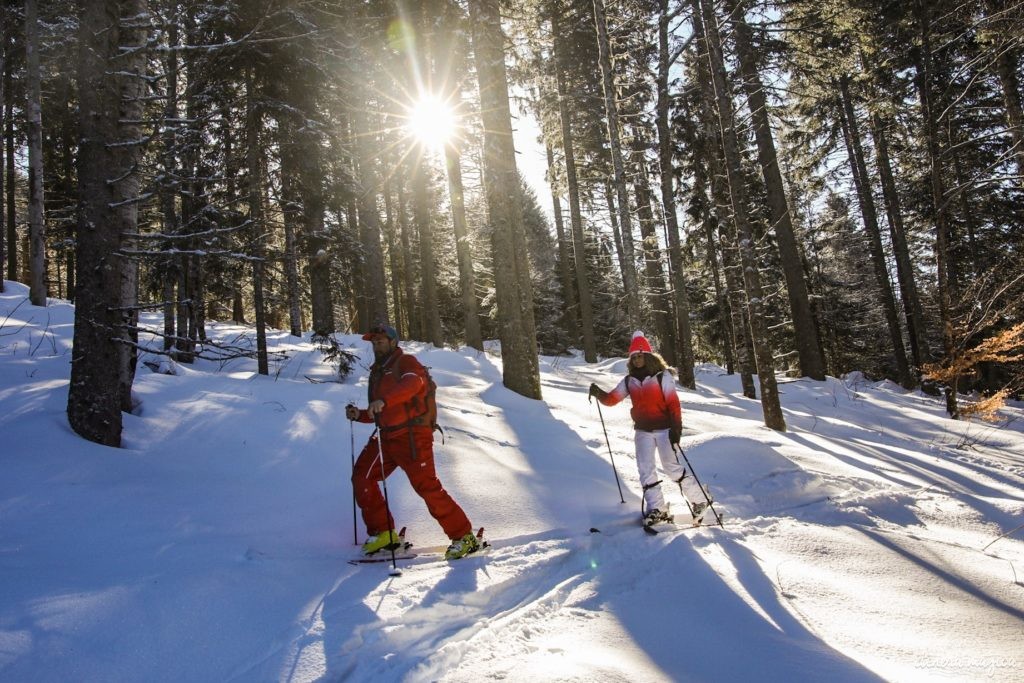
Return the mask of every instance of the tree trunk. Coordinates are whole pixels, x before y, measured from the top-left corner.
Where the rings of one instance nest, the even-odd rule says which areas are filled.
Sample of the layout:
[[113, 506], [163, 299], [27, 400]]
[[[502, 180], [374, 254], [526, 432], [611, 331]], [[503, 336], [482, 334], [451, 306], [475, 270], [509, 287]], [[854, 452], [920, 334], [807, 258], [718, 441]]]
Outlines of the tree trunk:
[[[16, 190], [15, 154], [12, 73], [13, 67], [9, 58], [3, 73], [5, 100], [0, 103], [4, 108], [5, 125], [3, 134], [5, 139], [6, 211], [6, 233], [7, 247], [6, 254], [7, 280], [18, 280], [18, 257], [15, 202]], [[3, 48], [9, 57], [12, 51], [13, 37], [8, 35]], [[3, 12], [9, 12], [8, 8], [3, 8]]]
[[721, 42], [712, 3], [708, 0], [693, 0], [701, 5], [708, 56], [720, 125], [734, 222], [736, 226], [740, 258], [743, 268], [744, 289], [747, 295], [747, 313], [761, 393], [762, 410], [766, 427], [785, 432], [786, 426], [781, 407], [775, 375], [774, 361], [769, 344], [763, 309], [763, 298], [753, 232], [750, 224], [744, 182], [741, 172], [741, 161], [731, 101], [726, 86], [724, 59], [721, 50]]
[[659, 0], [659, 51], [657, 85], [656, 123], [658, 136], [659, 173], [662, 205], [665, 218], [669, 249], [670, 281], [674, 293], [676, 352], [679, 383], [688, 388], [695, 389], [694, 358], [687, 279], [685, 274], [676, 208], [673, 178], [673, 159], [669, 117], [669, 71], [672, 61], [669, 51], [668, 31], [669, 19], [669, 0]]
[[609, 220], [612, 231], [612, 236], [616, 251], [616, 256], [619, 267], [620, 275], [626, 269], [628, 260], [625, 255], [618, 217], [618, 212], [615, 197], [616, 192], [611, 181], [605, 178], [604, 187], [604, 194], [608, 211]]
[[930, 361], [925, 334], [924, 319], [902, 216], [902, 212], [889, 154], [886, 128], [878, 114], [873, 112], [871, 119], [872, 133], [877, 153], [877, 162], [892, 245], [897, 267], [897, 275], [908, 331], [913, 362], [916, 368], [921, 368], [923, 364]]
[[[935, 251], [939, 304], [944, 354], [947, 359], [953, 357], [955, 350], [953, 323], [953, 291], [954, 283], [949, 276], [951, 267], [950, 240], [950, 227], [945, 200], [941, 147], [939, 142], [937, 122], [933, 108], [933, 88], [931, 72], [931, 40], [930, 9], [926, 0], [915, 0], [915, 13], [918, 20], [921, 40], [921, 52], [917, 65], [917, 80], [928, 158], [932, 203], [933, 219], [936, 229]], [[947, 412], [954, 420], [959, 418], [956, 383], [945, 391]]]
[[281, 170], [280, 177], [280, 202], [281, 220], [285, 236], [285, 260], [284, 264], [290, 309], [298, 305], [301, 300], [300, 258], [301, 204], [295, 180], [299, 172], [294, 163], [294, 154], [290, 152], [284, 134], [288, 127], [278, 129], [282, 135], [279, 142]]
[[[699, 51], [701, 42], [705, 40], [703, 22], [700, 17], [700, 7], [696, 0], [692, 0], [695, 44], [698, 51], [696, 62], [698, 83], [701, 93], [698, 104], [703, 132], [703, 147], [706, 165], [696, 165], [695, 182], [700, 187], [709, 186], [713, 208], [713, 220], [717, 223], [725, 284], [724, 299], [728, 304], [723, 310], [723, 325], [729, 330], [727, 334], [740, 375], [742, 392], [745, 397], [757, 400], [757, 394], [753, 376], [756, 371], [749, 327], [746, 315], [746, 299], [737, 253], [735, 225], [731, 218], [730, 200], [722, 153], [723, 149], [717, 115], [714, 110], [715, 94], [711, 79], [710, 65]], [[714, 233], [714, 225], [706, 228], [710, 240]], [[713, 250], [716, 246], [711, 242], [708, 247]], [[728, 317], [724, 317], [727, 309]]]
[[735, 365], [734, 356], [735, 344], [731, 326], [729, 321], [730, 309], [726, 291], [723, 285], [717, 255], [718, 248], [715, 236], [716, 228], [716, 223], [710, 211], [705, 211], [702, 220], [707, 246], [707, 259], [711, 271], [715, 294], [715, 298], [720, 330], [724, 344], [724, 351], [727, 373], [733, 374]]
[[554, 42], [556, 82], [563, 153], [565, 166], [570, 215], [570, 227], [572, 236], [574, 265], [576, 274], [576, 285], [579, 296], [579, 313], [582, 330], [584, 358], [588, 363], [596, 363], [598, 359], [594, 327], [593, 304], [589, 280], [590, 270], [586, 256], [586, 249], [579, 195], [579, 187], [574, 149], [574, 140], [564, 73], [562, 67], [565, 57], [563, 53], [565, 48], [559, 29], [559, 18], [556, 11], [552, 18], [552, 33]]
[[435, 347], [442, 348], [444, 342], [438, 303], [438, 288], [436, 258], [434, 246], [431, 204], [431, 189], [428, 176], [431, 168], [425, 159], [418, 159], [413, 167], [414, 217], [417, 229], [418, 236], [421, 283], [421, 297], [420, 302], [422, 306], [423, 340], [431, 342]]
[[499, 333], [502, 347], [503, 385], [526, 397], [540, 399], [541, 394], [532, 290], [523, 221], [522, 199], [516, 166], [504, 55], [505, 38], [501, 30], [498, 0], [472, 0], [469, 4], [473, 31], [473, 43], [479, 87], [484, 138], [484, 185], [490, 225]]
[[[366, 330], [371, 326], [370, 315], [370, 295], [366, 286], [365, 265], [364, 261], [360, 258], [355, 268], [357, 282], [353, 283], [351, 287], [351, 298], [354, 303], [355, 312], [354, 321], [354, 330]], [[358, 200], [353, 196], [345, 204], [345, 220], [351, 235], [358, 237], [359, 231]], [[353, 178], [358, 178], [358, 162], [353, 155], [349, 170]], [[354, 148], [355, 144], [350, 139], [349, 144]]]
[[27, 105], [26, 109], [28, 153], [28, 204], [30, 247], [30, 300], [33, 305], [46, 307], [47, 295], [46, 250], [43, 187], [41, 100], [41, 80], [39, 59], [38, 12], [37, 0], [25, 0], [25, 45], [27, 76]]
[[[130, 384], [134, 376], [134, 347], [124, 342], [133, 332], [137, 310], [132, 299], [135, 267], [119, 254], [124, 238], [137, 232], [137, 208], [139, 181], [136, 168], [142, 154], [140, 130], [145, 52], [124, 48], [144, 45], [143, 17], [148, 16], [143, 0], [86, 2], [80, 20], [78, 77], [80, 86], [80, 110], [79, 183], [80, 209], [76, 251], [80, 271], [77, 286], [73, 353], [67, 412], [70, 426], [84, 438], [109, 446], [120, 446], [122, 425], [121, 409], [130, 398]], [[121, 26], [118, 20], [123, 16], [138, 19], [138, 26]]]
[[303, 224], [307, 247], [311, 308], [313, 333], [322, 336], [329, 336], [335, 329], [332, 294], [330, 244], [324, 228], [324, 208], [320, 180], [322, 176], [319, 160], [319, 152], [315, 150], [316, 145], [307, 145], [303, 155], [306, 159], [303, 163], [303, 181], [300, 189], [303, 199]]
[[294, 221], [284, 220], [283, 224], [285, 241], [282, 267], [285, 275], [286, 295], [288, 306], [290, 334], [296, 337], [301, 337], [303, 332], [301, 302], [301, 289], [299, 273], [298, 243]]
[[[435, 185], [433, 173], [434, 166], [428, 146], [422, 143], [413, 152], [413, 162], [414, 214], [418, 230], [421, 267], [421, 299], [423, 307], [424, 339], [439, 348], [443, 347], [444, 337], [438, 300], [439, 283], [437, 258], [434, 235], [435, 213]], [[429, 92], [433, 90], [434, 74], [434, 25], [439, 9], [433, 0], [426, 0], [419, 3], [415, 21], [416, 29], [420, 37], [419, 49], [409, 53], [413, 73], [418, 73], [425, 84], [423, 88]]]
[[[178, 85], [178, 62], [177, 51], [179, 39], [177, 3], [169, 7], [170, 19], [168, 26], [168, 50], [164, 60], [164, 66], [167, 79], [165, 94], [163, 145], [161, 157], [163, 179], [159, 188], [163, 233], [172, 236], [180, 235], [181, 228], [176, 199], [179, 171], [177, 164], [177, 127], [179, 118]], [[164, 332], [163, 350], [169, 352], [173, 349], [176, 332], [175, 303], [177, 277], [177, 259], [172, 256], [164, 257], [162, 276]]]
[[[730, 201], [725, 172], [718, 148], [718, 140], [712, 136], [716, 146], [709, 149], [712, 176], [710, 181], [719, 235], [718, 247], [721, 252], [725, 283], [724, 296], [727, 302], [729, 334], [741, 381], [741, 389], [744, 396], [751, 399], [758, 399], [753, 377], [756, 372], [753, 347], [750, 332], [742, 273], [742, 265], [739, 261], [735, 224], [731, 219]], [[709, 233], [713, 235], [713, 228], [708, 228]]]
[[[371, 131], [364, 108], [370, 105], [361, 103], [351, 109], [351, 122], [359, 170], [358, 209], [359, 235], [363, 253], [362, 292], [366, 299], [366, 321], [368, 325], [390, 321], [383, 252], [381, 242], [381, 229], [378, 198], [381, 189], [376, 160], [377, 140]], [[366, 96], [365, 103], [371, 100]]]
[[570, 245], [565, 230], [561, 201], [556, 190], [554, 181], [555, 173], [554, 153], [549, 143], [545, 145], [548, 176], [550, 180], [552, 208], [559, 258], [559, 278], [564, 305], [562, 319], [563, 327], [572, 344], [577, 346], [580, 342], [580, 333], [578, 321], [579, 307], [573, 282], [570, 261]]
[[[144, 51], [152, 18], [149, 12], [147, 0], [124, 0], [121, 4], [125, 24], [121, 25], [116, 72], [119, 78], [121, 106], [118, 111], [120, 136], [114, 144], [122, 149], [118, 167], [125, 170], [120, 174], [111, 174], [116, 189], [114, 207], [118, 215], [123, 248], [137, 249], [138, 219], [142, 181], [138, 168], [143, 156], [143, 141], [145, 134], [142, 124], [147, 106], [148, 84], [147, 78], [148, 56]], [[127, 412], [135, 409], [131, 394], [138, 360], [139, 282], [139, 262], [134, 258], [119, 256], [124, 261], [121, 270], [122, 340], [118, 368], [121, 410]]]
[[5, 226], [6, 221], [4, 188], [5, 166], [5, 158], [4, 154], [5, 144], [3, 136], [5, 117], [6, 80], [5, 76], [6, 70], [6, 52], [8, 27], [7, 11], [6, 7], [0, 6], [0, 293], [5, 292], [5, 279], [2, 270], [7, 260], [8, 241]]
[[640, 229], [646, 287], [652, 308], [653, 315], [662, 353], [669, 365], [675, 366], [677, 362], [675, 351], [675, 328], [670, 298], [666, 286], [661, 260], [654, 215], [651, 204], [652, 200], [645, 154], [647, 145], [639, 129], [634, 137], [635, 143], [632, 158], [634, 166], [632, 175], [637, 206], [638, 221]]
[[405, 181], [403, 177], [398, 184], [398, 216], [400, 232], [403, 280], [405, 291], [406, 309], [408, 318], [405, 332], [409, 339], [419, 335], [420, 325], [420, 307], [415, 294], [415, 274], [411, 243], [412, 241], [411, 232], [407, 212], [407, 204], [404, 191]]
[[406, 303], [403, 296], [401, 254], [397, 232], [393, 195], [390, 176], [385, 176], [383, 191], [385, 210], [385, 231], [389, 263], [386, 270], [390, 275], [391, 298], [393, 313], [392, 323], [400, 333], [405, 330], [405, 315]]
[[164, 326], [163, 331], [164, 337], [162, 346], [165, 352], [171, 352], [174, 346], [174, 338], [176, 334], [175, 321], [175, 308], [174, 301], [176, 294], [176, 271], [173, 267], [173, 261], [168, 259], [162, 278], [162, 287], [163, 305], [162, 309]]
[[476, 281], [465, 207], [460, 154], [452, 145], [445, 145], [445, 157], [454, 234], [460, 279], [461, 295], [464, 317], [465, 341], [467, 345], [479, 351], [483, 351], [483, 344], [476, 290]]
[[[962, 224], [962, 229], [966, 230], [967, 246], [967, 259], [969, 263], [971, 280], [983, 274], [984, 266], [977, 239], [979, 228], [978, 220], [973, 210], [970, 193], [972, 184], [964, 171], [960, 156], [953, 154], [951, 159], [956, 199], [960, 207], [960, 220], [953, 224]], [[945, 141], [947, 149], [958, 149], [960, 145], [966, 142], [957, 132], [951, 120], [947, 118], [945, 129]], [[950, 269], [950, 277], [961, 281], [960, 274]], [[959, 265], [965, 259], [959, 258], [955, 262]], [[951, 238], [955, 240], [956, 232], [952, 230]]]
[[798, 245], [792, 222], [792, 217], [780, 168], [768, 114], [768, 105], [753, 49], [750, 27], [746, 22], [738, 0], [728, 0], [726, 6], [734, 21], [734, 41], [743, 78], [742, 82], [752, 117], [760, 165], [765, 186], [783, 272], [786, 282], [794, 333], [794, 339], [802, 375], [817, 380], [825, 380], [825, 364], [819, 343], [817, 326], [811, 308]]
[[640, 297], [632, 230], [632, 222], [621, 144], [619, 123], [604, 0], [593, 0], [603, 88], [608, 138], [613, 170], [613, 183], [616, 194], [622, 245], [623, 286], [625, 290], [627, 314], [631, 328], [635, 330], [641, 327]]
[[891, 285], [872, 191], [863, 152], [857, 119], [849, 89], [849, 77], [844, 75], [838, 82], [843, 107], [842, 120], [847, 139], [847, 147], [865, 230], [868, 236], [873, 268], [884, 314], [890, 334], [890, 341], [895, 358], [899, 382], [906, 388], [911, 388], [915, 383], [911, 378]]
[[180, 254], [174, 261], [172, 272], [176, 279], [175, 286], [177, 292], [176, 299], [176, 325], [174, 359], [179, 362], [190, 363], [194, 362], [194, 338], [190, 338], [190, 334], [193, 306], [188, 294], [190, 290], [189, 277], [189, 271], [190, 257], [186, 254]]
[[324, 219], [325, 205], [321, 145], [317, 128], [309, 123], [316, 117], [316, 98], [309, 85], [300, 81], [292, 81], [285, 84], [284, 93], [290, 108], [278, 119], [282, 129], [282, 138], [289, 141], [281, 150], [282, 155], [293, 154], [290, 164], [296, 169], [294, 179], [297, 193], [302, 203], [302, 241], [304, 245], [310, 291], [311, 325], [314, 334], [326, 337], [335, 331], [331, 275], [331, 239], [325, 230]]
[[[205, 177], [199, 152], [203, 145], [200, 121], [204, 120], [209, 103], [203, 96], [207, 82], [198, 51], [185, 50], [183, 59], [186, 71], [185, 110], [186, 128], [181, 132], [182, 140], [181, 164], [184, 178], [179, 191], [181, 227], [183, 236], [201, 230], [205, 196], [204, 184]], [[196, 344], [198, 310], [202, 303], [198, 288], [196, 262], [203, 258], [196, 253], [187, 253], [200, 250], [193, 237], [180, 241], [185, 251], [177, 256], [178, 275], [177, 290], [177, 325], [175, 359], [185, 363], [193, 363]], [[195, 47], [203, 41], [198, 28], [197, 7], [183, 4], [186, 8], [186, 41], [189, 47]]]
[[258, 374], [269, 375], [268, 351], [266, 337], [266, 321], [264, 295], [264, 264], [262, 254], [262, 235], [266, 227], [264, 223], [262, 192], [263, 165], [261, 148], [259, 140], [260, 116], [257, 106], [255, 67], [248, 67], [246, 75], [246, 160], [248, 168], [248, 180], [247, 197], [250, 233], [253, 237], [253, 281], [255, 318], [257, 345]]
[[81, 206], [76, 247], [78, 262], [82, 270], [78, 283], [73, 352], [67, 411], [69, 423], [76, 433], [91, 441], [114, 447], [120, 446], [122, 425], [118, 373], [110, 370], [119, 366], [120, 348], [115, 339], [119, 336], [121, 293], [120, 269], [124, 262], [115, 255], [120, 245], [120, 227], [111, 208], [115, 191], [107, 181], [119, 152], [108, 144], [119, 137], [118, 113], [120, 106], [120, 92], [116, 80], [108, 77], [119, 41], [118, 29], [119, 1], [86, 3], [80, 19], [78, 78], [80, 85], [80, 142], [78, 169]]
[[1020, 184], [1024, 187], [1024, 113], [1022, 107], [1016, 70], [1014, 66], [1015, 62], [1010, 59], [1008, 54], [1004, 52], [999, 55], [996, 64], [1005, 104], [1007, 121], [1014, 149]]
[[[189, 296], [194, 301], [190, 323], [189, 336], [191, 340], [205, 341], [207, 337], [205, 328], [206, 316], [206, 289], [207, 285], [206, 268], [206, 258], [196, 258], [189, 259], [189, 281], [191, 289]], [[204, 196], [204, 206], [209, 206], [209, 198]]]
[[[1013, 21], [1007, 13], [1000, 21], [1001, 25], [1016, 27], [1016, 36], [1012, 28], [1008, 30], [992, 29], [997, 38], [997, 44], [993, 46], [996, 52], [995, 68], [1002, 92], [1006, 113], [1007, 123], [1013, 145], [1020, 185], [1024, 186], [1024, 110], [1022, 106], [1018, 70], [1022, 51], [1014, 45], [1014, 41], [1019, 41], [1020, 24]], [[986, 0], [987, 18], [991, 20], [994, 16], [1015, 11], [1007, 6], [1007, 0]]]

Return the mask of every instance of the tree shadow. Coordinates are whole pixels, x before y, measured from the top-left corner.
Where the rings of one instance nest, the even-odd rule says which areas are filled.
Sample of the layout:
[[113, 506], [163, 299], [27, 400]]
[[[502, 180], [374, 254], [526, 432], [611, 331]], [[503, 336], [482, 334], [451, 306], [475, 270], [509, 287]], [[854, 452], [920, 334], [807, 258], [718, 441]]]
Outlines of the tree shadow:
[[[882, 679], [855, 660], [839, 652], [806, 627], [779, 598], [778, 592], [749, 551], [723, 532], [715, 531], [714, 535], [697, 541], [681, 534], [649, 556], [635, 560], [637, 586], [607, 596], [599, 590], [591, 606], [611, 612], [645, 652], [671, 680], [801, 680], [870, 681]], [[696, 551], [695, 542], [720, 545], [734, 567], [741, 593], [727, 583]], [[613, 587], [629, 586], [628, 576], [615, 572]], [[604, 562], [614, 562], [613, 557], [605, 557]]]

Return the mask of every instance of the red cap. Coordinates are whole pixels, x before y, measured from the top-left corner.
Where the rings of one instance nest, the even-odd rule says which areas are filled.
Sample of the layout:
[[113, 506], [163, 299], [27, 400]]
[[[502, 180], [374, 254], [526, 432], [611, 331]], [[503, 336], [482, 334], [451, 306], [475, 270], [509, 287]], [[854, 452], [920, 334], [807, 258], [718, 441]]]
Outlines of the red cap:
[[652, 347], [644, 335], [643, 332], [639, 330], [633, 333], [632, 340], [629, 348], [628, 355], [631, 356], [637, 353], [643, 352], [648, 353], [652, 353]]
[[362, 340], [371, 341], [378, 336], [382, 335], [392, 340], [396, 340], [400, 337], [394, 327], [384, 324], [376, 324], [369, 331], [362, 336]]

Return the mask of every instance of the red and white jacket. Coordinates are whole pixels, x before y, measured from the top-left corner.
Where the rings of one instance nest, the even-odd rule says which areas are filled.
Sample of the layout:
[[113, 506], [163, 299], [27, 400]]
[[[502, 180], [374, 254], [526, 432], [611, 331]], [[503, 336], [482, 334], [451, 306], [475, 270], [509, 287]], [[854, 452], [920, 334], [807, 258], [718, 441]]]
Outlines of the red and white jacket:
[[650, 431], [674, 428], [681, 431], [681, 406], [676, 391], [675, 378], [670, 372], [664, 371], [641, 379], [629, 374], [610, 392], [597, 398], [605, 406], [614, 406], [629, 396], [632, 404], [630, 414], [636, 430]]

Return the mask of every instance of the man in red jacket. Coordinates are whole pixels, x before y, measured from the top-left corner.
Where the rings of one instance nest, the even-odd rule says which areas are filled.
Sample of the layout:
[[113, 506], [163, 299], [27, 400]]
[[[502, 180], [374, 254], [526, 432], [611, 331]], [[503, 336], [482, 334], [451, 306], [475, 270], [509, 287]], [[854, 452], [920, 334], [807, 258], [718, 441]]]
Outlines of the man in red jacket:
[[380, 489], [380, 482], [398, 468], [404, 470], [413, 488], [424, 500], [430, 513], [452, 541], [446, 552], [446, 559], [458, 559], [478, 549], [479, 544], [465, 513], [445, 490], [436, 475], [433, 452], [433, 426], [427, 416], [426, 392], [428, 388], [425, 370], [416, 358], [400, 349], [398, 334], [393, 327], [381, 324], [374, 327], [361, 338], [372, 343], [375, 361], [371, 367], [368, 386], [368, 408], [359, 410], [355, 405], [346, 406], [347, 419], [377, 424], [377, 429], [356, 460], [352, 477], [354, 494], [361, 511], [369, 538], [362, 546], [364, 554], [372, 554], [382, 549], [389, 549], [398, 543], [398, 536]]

